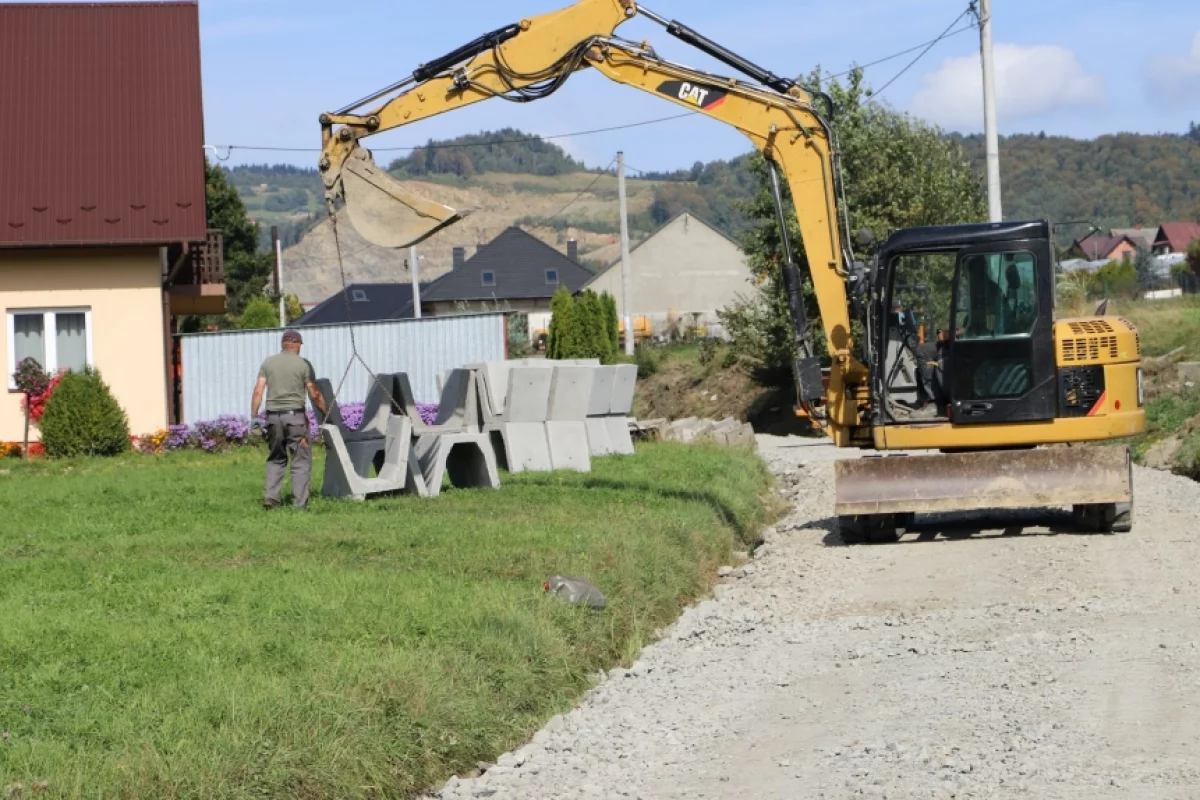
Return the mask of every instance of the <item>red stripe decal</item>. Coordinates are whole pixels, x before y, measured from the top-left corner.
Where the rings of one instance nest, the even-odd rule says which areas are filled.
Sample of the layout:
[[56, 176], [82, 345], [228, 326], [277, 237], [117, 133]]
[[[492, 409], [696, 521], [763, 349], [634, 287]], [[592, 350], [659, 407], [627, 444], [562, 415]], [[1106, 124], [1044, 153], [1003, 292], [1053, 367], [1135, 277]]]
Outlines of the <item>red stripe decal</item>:
[[1104, 392], [1097, 401], [1096, 403], [1088, 413], [1087, 416], [1090, 417], [1097, 415], [1097, 414], [1103, 406], [1107, 396], [1107, 392]]
[[724, 103], [727, 97], [723, 96], [703, 108], [706, 110], [712, 110], [718, 107]]

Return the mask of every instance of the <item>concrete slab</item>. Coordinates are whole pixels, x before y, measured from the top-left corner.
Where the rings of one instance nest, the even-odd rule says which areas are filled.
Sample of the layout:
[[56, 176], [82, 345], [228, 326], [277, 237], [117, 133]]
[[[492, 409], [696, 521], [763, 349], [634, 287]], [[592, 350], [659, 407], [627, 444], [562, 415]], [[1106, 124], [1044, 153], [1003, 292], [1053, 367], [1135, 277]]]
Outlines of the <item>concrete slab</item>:
[[610, 416], [604, 418], [608, 433], [611, 452], [618, 455], [631, 455], [635, 452], [630, 429], [630, 418], [622, 416]]
[[611, 406], [613, 386], [616, 378], [616, 366], [602, 366], [594, 369], [593, 374], [591, 395], [587, 412], [588, 417], [605, 416], [611, 413]]
[[1179, 378], [1181, 382], [1189, 382], [1200, 385], [1200, 362], [1180, 362], [1177, 366]]
[[567, 470], [583, 472], [591, 472], [590, 451], [586, 423], [581, 419], [576, 421], [548, 421], [545, 426], [551, 457], [551, 462], [554, 470]]
[[614, 367], [615, 371], [613, 382], [613, 391], [610, 409], [611, 414], [622, 416], [629, 416], [632, 412], [637, 376], [637, 366], [622, 364]]
[[500, 426], [506, 462], [511, 473], [549, 471], [553, 469], [545, 422], [515, 422], [505, 423]]
[[613, 453], [608, 431], [607, 417], [590, 417], [585, 421], [588, 439], [590, 456], [595, 457], [609, 455]]
[[576, 421], [581, 422], [587, 417], [595, 368], [588, 366], [562, 366], [554, 368], [546, 420], [551, 421]]
[[522, 367], [510, 370], [507, 396], [508, 400], [503, 416], [504, 423], [542, 423], [546, 421], [553, 375], [553, 370]]

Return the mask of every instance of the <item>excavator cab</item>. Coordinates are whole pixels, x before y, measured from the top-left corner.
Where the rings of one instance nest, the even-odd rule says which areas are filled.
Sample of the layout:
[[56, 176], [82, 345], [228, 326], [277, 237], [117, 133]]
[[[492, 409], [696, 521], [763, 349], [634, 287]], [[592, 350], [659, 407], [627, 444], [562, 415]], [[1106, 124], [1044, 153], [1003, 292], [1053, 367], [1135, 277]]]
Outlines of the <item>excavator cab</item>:
[[[875, 405], [885, 416], [885, 424], [911, 424], [942, 420], [962, 425], [1054, 419], [1056, 413], [1055, 368], [1053, 349], [1054, 280], [1049, 227], [1047, 222], [1016, 222], [1010, 223], [922, 227], [895, 232], [883, 245], [874, 264], [873, 314], [881, 322], [867, 327], [874, 334], [868, 356], [875, 379]], [[921, 342], [915, 325], [912, 306], [914, 276], [939, 291], [928, 291], [922, 322], [938, 331], [937, 343]]]

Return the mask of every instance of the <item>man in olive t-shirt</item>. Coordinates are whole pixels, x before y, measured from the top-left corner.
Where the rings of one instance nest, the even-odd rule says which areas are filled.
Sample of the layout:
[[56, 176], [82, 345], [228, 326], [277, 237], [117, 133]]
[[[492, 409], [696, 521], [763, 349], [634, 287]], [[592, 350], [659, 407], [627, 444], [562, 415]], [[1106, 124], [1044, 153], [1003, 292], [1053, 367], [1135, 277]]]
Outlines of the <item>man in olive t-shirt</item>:
[[305, 395], [310, 398], [314, 407], [324, 415], [327, 411], [324, 401], [315, 384], [315, 374], [311, 363], [299, 355], [303, 340], [297, 331], [288, 331], [283, 335], [281, 352], [266, 359], [260, 368], [252, 399], [251, 419], [256, 426], [264, 389], [267, 393], [267, 436], [270, 449], [267, 460], [264, 508], [271, 509], [281, 505], [281, 493], [290, 455], [294, 503], [299, 509], [307, 508], [311, 479], [311, 445], [305, 409]]

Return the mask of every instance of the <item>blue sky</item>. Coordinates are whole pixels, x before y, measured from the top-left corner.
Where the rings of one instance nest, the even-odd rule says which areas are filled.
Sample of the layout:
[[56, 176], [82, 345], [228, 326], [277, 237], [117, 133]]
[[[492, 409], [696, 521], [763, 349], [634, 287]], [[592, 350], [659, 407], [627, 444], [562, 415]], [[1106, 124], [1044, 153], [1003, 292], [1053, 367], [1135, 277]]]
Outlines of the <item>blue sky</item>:
[[[207, 143], [304, 147], [319, 145], [318, 113], [338, 107], [409, 74], [415, 66], [496, 27], [568, 4], [565, 0], [458, 0], [454, 2], [270, 0], [200, 0]], [[1041, 132], [1088, 138], [1116, 131], [1183, 132], [1192, 118], [1200, 123], [1200, 2], [1182, 0], [993, 0], [1001, 132]], [[818, 66], [835, 73], [932, 39], [966, 8], [966, 0], [737, 0], [655, 0], [648, 7], [664, 16], [674, 17], [778, 73], [796, 76]], [[587, 72], [574, 76], [556, 96], [523, 106], [495, 100], [372, 138], [372, 147], [407, 146], [435, 138], [509, 126], [548, 136], [673, 115], [677, 107]], [[941, 42], [886, 91], [885, 98], [896, 108], [909, 110], [951, 129], [968, 132], [982, 129], [977, 33], [973, 30]], [[697, 160], [733, 157], [749, 148], [742, 136], [709, 119], [691, 118], [626, 131], [564, 139], [558, 142], [591, 166], [605, 166], [621, 148], [632, 166], [646, 170], [685, 167]], [[649, 39], [664, 56], [695, 66], [730, 73], [643, 18], [618, 29], [626, 39]], [[316, 155], [236, 151], [230, 163], [285, 161], [305, 165], [315, 164]], [[913, 56], [904, 56], [868, 70], [868, 80], [877, 87], [894, 77]]]

